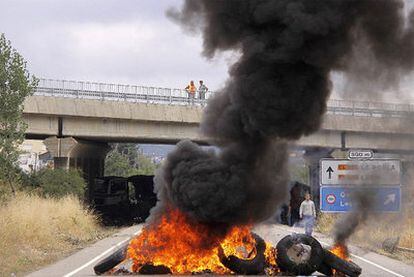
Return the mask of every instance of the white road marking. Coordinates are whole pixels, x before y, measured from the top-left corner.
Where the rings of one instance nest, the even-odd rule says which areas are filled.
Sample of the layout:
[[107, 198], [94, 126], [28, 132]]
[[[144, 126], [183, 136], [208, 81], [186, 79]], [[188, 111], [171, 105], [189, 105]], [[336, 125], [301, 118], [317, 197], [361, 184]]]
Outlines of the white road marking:
[[397, 273], [384, 267], [373, 262], [362, 257], [358, 256], [354, 254], [352, 254], [350, 255], [361, 260], [367, 263], [377, 267], [389, 273], [399, 277], [404, 277], [406, 276]]
[[[358, 259], [359, 259], [364, 262], [374, 266], [382, 270], [399, 277], [404, 277], [406, 276], [397, 273], [393, 271], [375, 263], [369, 260], [359, 256], [351, 253], [351, 257], [352, 256]], [[330, 246], [329, 244], [322, 241], [319, 241], [326, 246]]]
[[[88, 262], [79, 267], [67, 274], [62, 277], [70, 277], [77, 273], [85, 268], [103, 257], [116, 248], [120, 246], [127, 241], [131, 239], [132, 238], [129, 238], [122, 241], [111, 247], [105, 251]], [[132, 237], [136, 236], [137, 235], [142, 231], [140, 229], [139, 231], [135, 232]]]

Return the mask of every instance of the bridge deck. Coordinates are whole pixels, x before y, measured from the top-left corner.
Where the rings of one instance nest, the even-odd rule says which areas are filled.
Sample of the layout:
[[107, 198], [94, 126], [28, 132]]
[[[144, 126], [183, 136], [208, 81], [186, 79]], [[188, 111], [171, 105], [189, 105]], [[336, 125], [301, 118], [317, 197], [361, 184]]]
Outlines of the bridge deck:
[[[136, 86], [117, 85], [69, 81], [41, 80], [38, 89], [34, 92], [34, 96], [28, 98], [25, 103], [24, 116], [29, 128], [26, 132], [28, 137], [45, 138], [52, 136], [72, 137], [89, 140], [104, 142], [118, 142], [123, 141], [138, 142], [173, 143], [186, 138], [205, 144], [208, 140], [199, 133], [199, 125], [206, 100], [197, 100], [193, 105], [189, 105], [185, 90]], [[324, 118], [320, 131], [299, 140], [297, 144], [308, 147], [324, 147], [339, 148], [343, 147], [397, 150], [414, 150], [414, 124], [412, 119], [414, 109], [413, 105], [337, 100], [329, 100], [327, 113]], [[207, 99], [215, 93], [209, 92]]]
[[[147, 103], [165, 104], [174, 105], [188, 105], [189, 103], [186, 90], [180, 89], [132, 85], [99, 83], [92, 82], [45, 79], [40, 79], [39, 85], [34, 94], [41, 96], [46, 96], [87, 99], [95, 99], [105, 101], [121, 101]], [[410, 117], [414, 112], [414, 104], [391, 103], [360, 101], [353, 101], [334, 99], [330, 99], [327, 104], [328, 108], [327, 112], [333, 114], [356, 116], [385, 117]], [[194, 101], [196, 105], [204, 105], [207, 100], [215, 94], [215, 92], [207, 92], [205, 100], [197, 99]]]

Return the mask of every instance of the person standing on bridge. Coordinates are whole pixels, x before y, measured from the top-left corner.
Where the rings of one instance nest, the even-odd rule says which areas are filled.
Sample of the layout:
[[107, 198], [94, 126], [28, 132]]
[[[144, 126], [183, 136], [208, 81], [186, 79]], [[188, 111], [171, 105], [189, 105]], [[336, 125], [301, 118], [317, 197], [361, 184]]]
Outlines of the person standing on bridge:
[[188, 94], [189, 103], [192, 104], [194, 104], [195, 95], [196, 91], [197, 90], [193, 80], [191, 80], [190, 83], [185, 89]]
[[311, 236], [312, 234], [314, 225], [314, 221], [316, 217], [316, 212], [314, 203], [311, 199], [310, 200], [311, 196], [308, 192], [305, 195], [305, 200], [301, 203], [299, 213], [300, 217], [303, 221], [305, 229], [305, 234]]
[[208, 90], [208, 88], [206, 86], [203, 82], [203, 80], [200, 80], [199, 83], [200, 85], [198, 89], [199, 97], [199, 99], [201, 102], [205, 100], [206, 98], [206, 94]]

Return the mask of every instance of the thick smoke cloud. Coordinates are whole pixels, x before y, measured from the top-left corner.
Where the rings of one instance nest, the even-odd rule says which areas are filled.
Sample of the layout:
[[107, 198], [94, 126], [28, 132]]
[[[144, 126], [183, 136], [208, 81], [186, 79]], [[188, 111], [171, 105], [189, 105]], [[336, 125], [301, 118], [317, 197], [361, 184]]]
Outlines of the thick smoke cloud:
[[410, 11], [407, 18], [405, 16], [404, 1], [395, 1], [382, 0], [378, 1], [369, 1], [363, 5], [362, 11], [370, 9], [373, 11], [364, 13], [364, 16], [358, 20], [356, 29], [353, 34], [354, 41], [351, 57], [348, 61], [343, 91], [339, 92], [346, 98], [352, 99], [358, 97], [368, 100], [376, 99], [381, 100], [382, 96], [382, 92], [389, 90], [398, 93], [401, 78], [408, 72], [412, 70], [414, 61], [413, 51], [414, 47], [414, 14]]
[[[232, 50], [240, 53], [240, 59], [229, 69], [230, 77], [222, 91], [210, 100], [206, 108], [201, 126], [202, 133], [222, 148], [219, 154], [207, 153], [189, 141], [181, 142], [173, 153], [169, 155], [166, 163], [156, 178], [159, 195], [163, 203], [157, 209], [168, 203], [178, 207], [200, 221], [210, 223], [252, 223], [260, 221], [271, 214], [286, 194], [286, 146], [284, 141], [311, 134], [319, 129], [331, 88], [330, 73], [335, 70], [347, 72], [352, 69], [358, 44], [363, 41], [370, 54], [369, 58], [376, 61], [376, 69], [380, 72], [392, 72], [396, 74], [411, 70], [413, 66], [413, 25], [411, 21], [406, 27], [402, 14], [402, 1], [394, 0], [295, 0], [187, 0], [180, 11], [172, 10], [167, 12], [168, 16], [183, 26], [185, 30], [203, 33], [204, 55], [209, 59], [221, 51]], [[366, 79], [371, 75], [358, 72], [360, 78]]]
[[210, 223], [246, 223], [263, 220], [270, 216], [280, 202], [284, 200], [286, 176], [286, 145], [269, 142], [258, 143], [254, 145], [236, 144], [227, 147], [218, 155], [213, 152], [207, 152], [197, 145], [189, 141], [182, 141], [177, 146], [176, 150], [169, 154], [165, 165], [162, 170], [162, 180], [157, 180], [157, 188], [163, 199], [168, 199], [176, 206], [201, 222]]
[[[224, 89], [225, 94], [215, 101], [220, 105], [209, 105], [205, 118], [204, 131], [214, 137], [219, 136], [232, 139], [247, 136], [269, 136], [295, 139], [313, 132], [319, 128], [322, 114], [327, 110], [325, 104], [331, 88], [329, 73], [333, 70], [340, 70], [356, 76], [367, 84], [372, 82], [372, 68], [378, 76], [388, 76], [384, 80], [389, 80], [412, 69], [414, 64], [413, 46], [414, 40], [413, 17], [411, 13], [407, 23], [404, 19], [403, 0], [359, 0], [331, 1], [327, 0], [305, 1], [250, 1], [240, 0], [218, 1], [186, 1], [181, 12], [170, 11], [169, 15], [189, 29], [202, 31], [204, 40], [204, 56], [211, 57], [222, 50], [235, 50], [241, 52], [241, 58], [230, 70], [230, 79]], [[355, 64], [364, 64], [376, 66], [364, 66], [365, 70], [356, 70]], [[362, 47], [368, 52], [362, 56], [357, 53]]]

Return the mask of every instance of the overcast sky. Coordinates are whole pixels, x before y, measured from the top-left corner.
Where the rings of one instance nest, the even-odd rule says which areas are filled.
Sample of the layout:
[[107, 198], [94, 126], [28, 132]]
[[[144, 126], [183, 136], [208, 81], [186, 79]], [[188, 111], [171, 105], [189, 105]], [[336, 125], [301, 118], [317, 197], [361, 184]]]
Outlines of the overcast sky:
[[172, 87], [184, 88], [190, 79], [198, 80], [203, 78], [210, 89], [218, 89], [227, 77], [228, 58], [224, 57], [209, 61], [200, 56], [202, 44], [201, 38], [184, 34], [178, 26], [165, 17], [165, 10], [172, 6], [180, 7], [180, 0], [64, 0], [0, 0], [0, 29], [28, 62], [30, 71], [40, 78], [71, 79]]
[[[209, 62], [200, 55], [202, 44], [200, 36], [186, 34], [165, 16], [165, 10], [172, 6], [179, 7], [182, 0], [0, 0], [0, 29], [28, 62], [29, 70], [40, 78], [81, 80], [183, 88], [189, 80], [198, 80], [203, 79], [211, 90], [216, 90], [222, 86], [227, 77], [228, 66], [234, 59], [230, 52]], [[412, 88], [414, 84], [411, 77], [403, 87], [405, 94], [401, 101], [408, 99], [413, 102]], [[341, 89], [337, 82], [336, 91]], [[397, 97], [391, 96], [391, 100]]]

